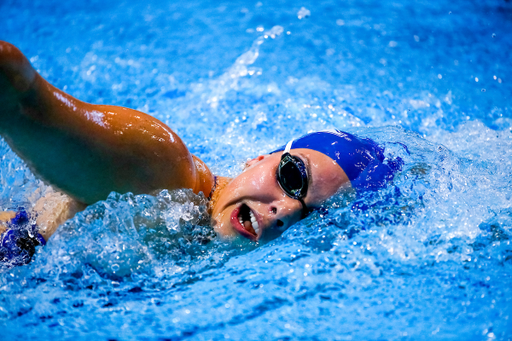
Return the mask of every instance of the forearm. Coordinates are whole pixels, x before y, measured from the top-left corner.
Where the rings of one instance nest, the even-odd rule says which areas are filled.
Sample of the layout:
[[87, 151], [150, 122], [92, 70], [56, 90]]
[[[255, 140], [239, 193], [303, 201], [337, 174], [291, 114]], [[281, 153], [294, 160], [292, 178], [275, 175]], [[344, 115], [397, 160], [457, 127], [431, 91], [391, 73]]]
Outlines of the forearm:
[[36, 223], [38, 228], [38, 232], [47, 240], [53, 235], [59, 226], [69, 219], [70, 219], [77, 213], [85, 209], [86, 205], [85, 205], [62, 193], [55, 191], [51, 191], [37, 201], [33, 209], [33, 212], [36, 217]]
[[[27, 208], [29, 215], [35, 218], [37, 227], [37, 232], [41, 234], [45, 240], [48, 240], [55, 232], [59, 226], [79, 212], [85, 209], [85, 205], [60, 192], [50, 190], [45, 196], [38, 199], [33, 208]], [[9, 228], [9, 223], [16, 215], [16, 211], [5, 211], [0, 213], [0, 235], [7, 231]]]
[[165, 124], [146, 114], [126, 108], [85, 103], [57, 89], [47, 82], [35, 71], [22, 53], [10, 44], [0, 41], [0, 100], [4, 102], [0, 108], [0, 132], [8, 144], [27, 164], [34, 173], [50, 184], [79, 201], [89, 204], [106, 198], [111, 191], [142, 193], [148, 193], [158, 189], [190, 188], [197, 192], [207, 192], [213, 185], [213, 177], [207, 168], [199, 173], [193, 158], [180, 138]]
[[4, 233], [8, 228], [8, 222], [16, 216], [16, 212], [12, 211], [3, 211], [5, 212], [0, 212], [0, 235]]

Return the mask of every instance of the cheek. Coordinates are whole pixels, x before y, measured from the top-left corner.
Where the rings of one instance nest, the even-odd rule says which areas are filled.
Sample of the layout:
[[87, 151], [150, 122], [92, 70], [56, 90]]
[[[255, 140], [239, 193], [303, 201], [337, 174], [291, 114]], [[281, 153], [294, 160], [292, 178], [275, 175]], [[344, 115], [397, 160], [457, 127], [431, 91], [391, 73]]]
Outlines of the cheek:
[[330, 172], [325, 172], [318, 177], [316, 183], [319, 184], [316, 191], [315, 196], [316, 201], [324, 202], [324, 201], [333, 195], [341, 188], [345, 186], [349, 186], [348, 178], [342, 173], [337, 171], [337, 169], [334, 169]]
[[244, 173], [233, 183], [234, 185], [231, 189], [234, 195], [249, 195], [257, 193], [261, 190], [267, 188], [274, 182], [272, 174], [272, 170], [268, 167], [263, 165], [252, 168], [248, 172]]
[[216, 233], [221, 236], [228, 237], [236, 235], [231, 226], [230, 219], [233, 208], [227, 206], [227, 208], [217, 213], [213, 213], [210, 223]]
[[326, 175], [319, 178], [322, 183], [329, 184], [328, 189], [336, 188], [332, 191], [336, 192], [337, 188], [338, 188], [342, 185], [343, 181], [343, 179], [337, 174], [329, 173], [331, 174], [326, 174]]

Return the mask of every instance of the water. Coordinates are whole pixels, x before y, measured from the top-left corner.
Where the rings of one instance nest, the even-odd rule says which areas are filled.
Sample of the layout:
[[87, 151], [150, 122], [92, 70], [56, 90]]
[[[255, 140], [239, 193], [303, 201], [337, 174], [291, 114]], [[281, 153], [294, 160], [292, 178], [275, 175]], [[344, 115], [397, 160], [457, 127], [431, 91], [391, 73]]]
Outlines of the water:
[[[386, 155], [404, 158], [404, 169], [386, 189], [355, 199], [335, 197], [327, 204], [328, 214], [315, 213], [269, 244], [257, 247], [227, 244], [215, 238], [208, 226], [204, 198], [186, 191], [164, 192], [152, 197], [115, 193], [64, 224], [30, 265], [0, 272], [0, 320], [2, 339], [37, 338], [77, 339], [274, 340], [510, 340], [512, 336], [512, 178], [511, 61], [512, 3], [508, 1], [375, 1], [231, 2], [99, 1], [77, 2], [6, 0], [0, 3], [0, 38], [18, 46], [47, 80], [84, 101], [127, 106], [147, 112], [169, 124], [216, 174], [237, 175], [244, 161], [309, 131], [334, 127], [373, 138], [386, 146]], [[46, 186], [34, 178], [19, 159], [1, 141], [0, 200], [2, 207], [28, 206], [44, 193]]]

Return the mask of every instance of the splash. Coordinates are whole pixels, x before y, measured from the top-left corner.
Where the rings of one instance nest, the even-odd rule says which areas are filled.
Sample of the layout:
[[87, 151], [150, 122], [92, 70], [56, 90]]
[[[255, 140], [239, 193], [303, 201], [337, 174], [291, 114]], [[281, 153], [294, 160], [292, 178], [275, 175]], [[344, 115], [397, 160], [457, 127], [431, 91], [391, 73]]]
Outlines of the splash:
[[259, 55], [260, 46], [269, 38], [274, 39], [282, 34], [284, 30], [283, 27], [277, 25], [266, 31], [254, 41], [250, 49], [237, 58], [233, 65], [222, 75], [215, 80], [209, 83], [209, 88], [212, 90], [206, 102], [214, 109], [218, 107], [218, 103], [224, 99], [226, 92], [233, 90], [235, 91], [239, 89], [239, 82], [241, 78], [249, 76], [257, 76], [262, 74], [262, 68], [251, 67], [251, 65], [255, 63]]
[[[510, 4], [501, 0], [482, 2], [352, 2], [346, 7], [318, 1], [222, 5], [205, 1], [179, 3], [148, 0], [105, 6], [103, 2], [71, 3], [20, 0], [1, 7], [4, 39], [12, 41], [26, 51], [37, 69], [53, 83], [83, 100], [139, 108], [168, 123], [216, 174], [237, 175], [245, 158], [263, 153], [309, 131], [336, 128], [374, 139], [386, 147], [386, 157], [400, 156], [405, 162], [403, 170], [386, 189], [359, 197], [334, 197], [325, 207], [285, 232], [279, 239], [250, 251], [242, 245], [229, 247], [214, 237], [204, 246], [201, 241], [210, 238], [200, 198], [177, 192], [144, 197], [115, 194], [67, 223], [47, 248], [38, 250], [32, 264], [0, 273], [0, 322], [6, 338], [101, 338], [196, 339], [384, 339], [389, 340], [422, 339], [506, 340], [511, 333], [511, 174], [510, 67]], [[40, 195], [44, 188], [4, 144], [0, 166], [1, 201], [15, 207]], [[286, 28], [277, 39], [264, 38], [264, 28], [278, 24]], [[297, 18], [301, 5], [315, 14], [307, 20]], [[167, 196], [185, 196], [187, 200], [165, 201]], [[143, 211], [160, 218], [148, 219]], [[36, 41], [48, 41], [43, 48]]]

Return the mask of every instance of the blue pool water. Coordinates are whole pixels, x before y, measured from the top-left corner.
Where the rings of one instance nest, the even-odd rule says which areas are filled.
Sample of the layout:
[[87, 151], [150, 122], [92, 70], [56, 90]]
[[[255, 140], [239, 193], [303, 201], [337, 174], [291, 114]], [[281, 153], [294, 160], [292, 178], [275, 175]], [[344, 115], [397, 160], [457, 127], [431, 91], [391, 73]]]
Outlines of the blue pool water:
[[[119, 340], [512, 340], [512, 13], [512, 2], [503, 0], [429, 1], [343, 1], [109, 1], [1, 0], [0, 5], [0, 38], [18, 46], [48, 81], [84, 101], [127, 106], [147, 112], [167, 123], [216, 174], [236, 175], [246, 159], [268, 151], [305, 132], [333, 127], [373, 138], [385, 146], [387, 155], [404, 159], [404, 168], [386, 189], [354, 199], [335, 196], [327, 205], [328, 214], [316, 213], [289, 229], [277, 240], [262, 246], [230, 245], [211, 237], [204, 199], [187, 191], [163, 192], [156, 196], [114, 194], [64, 224], [27, 266], [0, 270], [0, 330], [2, 340], [34, 339]], [[1, 140], [0, 203], [3, 209], [32, 204], [46, 189]]]

